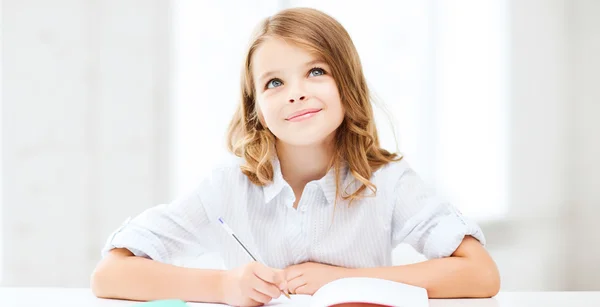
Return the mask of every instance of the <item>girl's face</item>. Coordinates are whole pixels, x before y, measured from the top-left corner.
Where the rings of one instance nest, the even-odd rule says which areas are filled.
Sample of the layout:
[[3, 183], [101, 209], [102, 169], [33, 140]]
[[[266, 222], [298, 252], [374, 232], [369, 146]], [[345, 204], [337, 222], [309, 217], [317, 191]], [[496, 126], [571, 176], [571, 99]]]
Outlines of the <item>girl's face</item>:
[[252, 72], [253, 76], [259, 115], [263, 124], [276, 136], [278, 140], [291, 145], [301, 146], [322, 144], [332, 139], [335, 131], [343, 121], [344, 113], [336, 83], [330, 74], [329, 66], [314, 55], [299, 47], [280, 39], [270, 38], [263, 42], [255, 51], [252, 58]]

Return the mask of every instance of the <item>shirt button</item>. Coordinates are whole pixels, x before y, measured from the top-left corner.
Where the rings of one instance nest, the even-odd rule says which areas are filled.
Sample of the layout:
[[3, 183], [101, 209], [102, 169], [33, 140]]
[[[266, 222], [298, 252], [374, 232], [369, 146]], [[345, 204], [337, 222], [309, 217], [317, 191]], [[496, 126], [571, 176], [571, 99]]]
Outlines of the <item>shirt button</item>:
[[301, 212], [306, 212], [306, 207], [305, 206], [300, 208]]

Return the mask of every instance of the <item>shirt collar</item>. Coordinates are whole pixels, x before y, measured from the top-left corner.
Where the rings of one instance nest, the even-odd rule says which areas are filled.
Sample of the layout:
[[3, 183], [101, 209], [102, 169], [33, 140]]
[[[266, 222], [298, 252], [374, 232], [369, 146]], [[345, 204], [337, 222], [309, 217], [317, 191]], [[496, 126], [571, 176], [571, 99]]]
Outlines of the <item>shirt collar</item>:
[[[273, 173], [273, 182], [263, 187], [263, 191], [265, 203], [268, 203], [274, 199], [279, 193], [286, 193], [286, 196], [294, 197], [293, 191], [282, 175], [280, 163], [277, 157], [272, 159]], [[328, 203], [329, 204], [333, 204], [336, 197], [335, 172], [335, 168], [332, 167], [323, 178], [315, 181], [322, 191]], [[346, 163], [343, 163], [340, 169], [340, 175], [341, 191], [351, 183], [353, 178]]]
[[278, 158], [272, 158], [273, 176], [273, 182], [267, 185], [263, 186], [263, 191], [264, 195], [265, 203], [268, 203], [279, 194], [284, 188], [289, 189], [288, 193], [293, 196], [293, 192], [290, 187], [284, 179], [282, 175], [281, 170], [280, 164]]

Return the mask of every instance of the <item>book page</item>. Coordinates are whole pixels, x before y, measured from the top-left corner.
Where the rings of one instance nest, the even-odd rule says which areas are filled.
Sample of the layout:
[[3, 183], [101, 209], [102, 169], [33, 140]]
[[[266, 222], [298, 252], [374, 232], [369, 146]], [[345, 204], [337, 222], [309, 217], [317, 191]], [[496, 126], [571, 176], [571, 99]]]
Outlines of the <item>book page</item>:
[[[339, 304], [350, 303], [361, 303], [374, 304], [374, 306], [415, 307], [429, 307], [429, 302], [426, 290], [422, 288], [404, 284], [381, 279], [369, 278], [346, 278], [337, 280], [325, 285], [312, 296], [308, 295], [291, 295], [291, 300], [283, 296], [273, 300], [264, 306], [316, 307], [326, 307]], [[217, 304], [190, 304], [190, 306], [225, 306]]]
[[426, 290], [422, 288], [404, 284], [381, 279], [369, 278], [344, 278], [332, 282], [324, 286], [315, 293], [312, 299], [310, 307], [321, 307], [350, 302], [378, 304], [386, 306], [411, 307], [428, 307], [428, 298]]

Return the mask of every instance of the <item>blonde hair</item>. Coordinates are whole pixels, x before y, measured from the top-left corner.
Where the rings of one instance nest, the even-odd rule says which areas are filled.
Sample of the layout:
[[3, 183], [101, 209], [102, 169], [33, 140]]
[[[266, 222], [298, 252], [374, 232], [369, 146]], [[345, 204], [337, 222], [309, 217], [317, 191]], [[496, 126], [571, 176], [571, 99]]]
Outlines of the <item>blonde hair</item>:
[[387, 151], [380, 146], [368, 89], [358, 54], [348, 33], [335, 19], [320, 11], [308, 8], [292, 8], [280, 12], [262, 21], [255, 31], [246, 56], [241, 79], [241, 101], [230, 124], [228, 134], [228, 149], [234, 154], [245, 159], [246, 164], [241, 167], [242, 172], [256, 185], [263, 186], [272, 183], [274, 172], [271, 162], [275, 155], [275, 136], [260, 123], [255, 101], [255, 88], [252, 76], [252, 55], [261, 43], [270, 38], [279, 38], [295, 44], [319, 56], [330, 66], [331, 74], [336, 82], [344, 112], [344, 118], [335, 135], [335, 153], [330, 166], [335, 167], [336, 199], [340, 194], [340, 180], [339, 171], [343, 162], [347, 163], [349, 171], [361, 183], [357, 190], [348, 194], [345, 186], [342, 198], [352, 200], [360, 198], [363, 191], [368, 188], [375, 194], [376, 186], [368, 180], [376, 170], [390, 162], [399, 160], [403, 157]]

